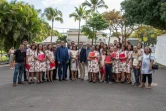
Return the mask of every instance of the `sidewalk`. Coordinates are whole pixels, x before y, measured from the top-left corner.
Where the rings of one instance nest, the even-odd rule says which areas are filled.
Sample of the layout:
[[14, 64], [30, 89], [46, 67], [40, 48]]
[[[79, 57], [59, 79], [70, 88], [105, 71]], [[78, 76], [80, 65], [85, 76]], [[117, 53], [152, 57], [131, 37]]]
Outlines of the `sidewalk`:
[[5, 67], [9, 66], [9, 64], [0, 64], [0, 67]]

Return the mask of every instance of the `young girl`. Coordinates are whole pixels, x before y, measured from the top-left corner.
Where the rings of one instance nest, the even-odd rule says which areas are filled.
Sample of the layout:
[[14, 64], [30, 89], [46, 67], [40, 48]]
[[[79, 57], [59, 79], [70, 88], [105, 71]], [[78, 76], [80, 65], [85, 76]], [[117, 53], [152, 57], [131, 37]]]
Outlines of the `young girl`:
[[111, 58], [112, 60], [111, 53], [110, 51], [107, 51], [107, 56], [105, 58], [105, 67], [106, 77], [105, 82], [108, 83], [112, 83], [112, 62]]
[[47, 47], [47, 50], [45, 51], [46, 57], [47, 73], [47, 81], [50, 82], [51, 81], [52, 82], [53, 81], [52, 76], [53, 78], [53, 71], [55, 68], [55, 59], [54, 54], [52, 50], [52, 46], [50, 43]]
[[[34, 83], [34, 79], [35, 65], [35, 60], [34, 60], [36, 45], [35, 44], [31, 44], [30, 48], [28, 50], [27, 48], [26, 55], [26, 67], [27, 65], [26, 70], [27, 71], [28, 71], [27, 75], [28, 73], [28, 82], [29, 84]], [[31, 75], [32, 80], [31, 82], [30, 77]]]
[[70, 53], [71, 57], [71, 66], [72, 76], [72, 80], [76, 80], [76, 77], [78, 68], [77, 64], [78, 66], [78, 54], [77, 47], [75, 44], [73, 47], [72, 45], [72, 49]]
[[13, 69], [14, 67], [14, 63], [12, 61], [13, 55], [15, 51], [14, 47], [13, 47], [9, 50], [8, 54], [10, 55], [10, 69]]
[[119, 55], [120, 57], [120, 65], [121, 79], [121, 83], [124, 83], [125, 76], [126, 70], [126, 66], [127, 54], [125, 45], [123, 45], [122, 48], [122, 50]]
[[101, 77], [100, 82], [104, 82], [105, 76], [105, 63], [104, 63], [107, 51], [105, 50], [103, 50], [102, 53], [100, 61], [100, 71]]
[[35, 56], [35, 60], [36, 58], [35, 65], [35, 69], [37, 82], [38, 84], [43, 83], [42, 77], [42, 73], [46, 71], [46, 65], [45, 58], [45, 54], [43, 50], [43, 45], [42, 44], [38, 44], [37, 51], [36, 49]]
[[115, 79], [116, 83], [119, 83], [119, 73], [120, 75], [119, 66], [119, 53], [117, 47], [118, 46], [114, 46], [114, 52], [112, 53], [113, 61], [113, 69], [112, 70], [114, 71], [112, 71], [115, 75], [116, 79], [115, 77], [116, 81]]
[[142, 85], [141, 83], [140, 87], [145, 87], [146, 79], [147, 76], [148, 78], [148, 87], [146, 88], [151, 89], [152, 77], [152, 68], [154, 61], [154, 57], [151, 53], [151, 49], [149, 47], [145, 47], [145, 50], [143, 55], [142, 58], [141, 62], [142, 66], [142, 70], [141, 70], [143, 78], [142, 79]]

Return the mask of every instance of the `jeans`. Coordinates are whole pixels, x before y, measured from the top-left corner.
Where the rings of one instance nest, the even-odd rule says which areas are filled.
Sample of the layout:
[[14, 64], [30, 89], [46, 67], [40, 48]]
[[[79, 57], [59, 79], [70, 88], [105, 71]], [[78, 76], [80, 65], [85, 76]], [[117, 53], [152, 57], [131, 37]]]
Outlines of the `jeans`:
[[133, 71], [135, 76], [135, 83], [137, 86], [141, 83], [139, 81], [140, 73], [140, 69], [138, 68], [137, 70], [136, 67], [133, 67]]
[[56, 80], [57, 72], [58, 66], [58, 62], [56, 62], [56, 66], [54, 70], [53, 71], [53, 80]]
[[21, 82], [22, 80], [22, 73], [23, 73], [25, 68], [24, 67], [24, 63], [17, 63], [15, 66], [15, 68], [13, 78], [13, 83], [16, 83], [17, 81], [17, 75], [18, 77], [18, 82]]
[[[58, 74], [60, 81], [63, 77], [63, 79], [66, 79], [67, 75], [66, 68], [67, 66], [66, 62], [62, 62], [62, 63], [57, 66], [59, 66], [58, 70]], [[63, 72], [62, 70], [63, 67]]]
[[42, 72], [42, 79], [44, 82], [45, 78], [45, 72]]
[[111, 82], [112, 80], [112, 64], [107, 64], [106, 66], [105, 64], [105, 69], [106, 77], [105, 81], [107, 82]]
[[146, 77], [148, 77], [148, 84], [151, 84], [152, 82], [152, 74], [142, 74], [143, 77], [142, 80], [143, 83], [146, 83]]

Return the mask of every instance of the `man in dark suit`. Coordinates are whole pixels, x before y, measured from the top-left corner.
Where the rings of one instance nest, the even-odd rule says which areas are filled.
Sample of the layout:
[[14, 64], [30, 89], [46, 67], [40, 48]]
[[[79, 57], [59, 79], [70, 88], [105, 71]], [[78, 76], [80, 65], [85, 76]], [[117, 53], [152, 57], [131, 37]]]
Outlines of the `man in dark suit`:
[[86, 50], [87, 49], [83, 48], [83, 44], [81, 41], [79, 44], [79, 63], [80, 75], [80, 79], [83, 80], [84, 80], [85, 74], [85, 70], [86, 56]]

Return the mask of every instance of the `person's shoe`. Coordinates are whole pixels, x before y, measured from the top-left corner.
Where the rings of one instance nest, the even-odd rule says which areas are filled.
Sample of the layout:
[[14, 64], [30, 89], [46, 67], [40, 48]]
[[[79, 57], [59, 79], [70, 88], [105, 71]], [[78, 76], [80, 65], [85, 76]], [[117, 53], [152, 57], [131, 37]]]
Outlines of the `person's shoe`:
[[114, 83], [110, 81], [109, 84], [110, 84]]
[[25, 83], [21, 81], [19, 82], [17, 83], [19, 84], [23, 84]]
[[16, 83], [13, 83], [13, 87], [17, 86]]
[[59, 81], [62, 81], [60, 78]]

